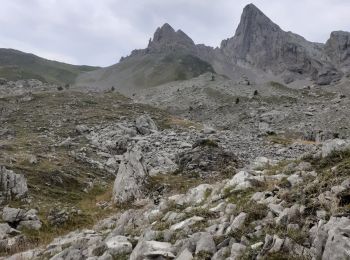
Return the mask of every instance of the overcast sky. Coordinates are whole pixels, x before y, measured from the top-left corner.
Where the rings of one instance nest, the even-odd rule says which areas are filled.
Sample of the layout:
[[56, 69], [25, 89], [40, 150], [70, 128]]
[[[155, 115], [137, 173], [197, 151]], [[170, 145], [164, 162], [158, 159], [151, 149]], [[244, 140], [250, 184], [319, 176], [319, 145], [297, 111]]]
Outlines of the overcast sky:
[[83, 64], [105, 66], [116, 63], [121, 56], [128, 55], [134, 48], [144, 48], [157, 27], [167, 22], [176, 29], [181, 29], [186, 33], [197, 43], [203, 43], [210, 46], [219, 46], [222, 39], [232, 37], [238, 24], [243, 7], [248, 3], [252, 2], [286, 31], [292, 31], [301, 35], [311, 41], [324, 42], [328, 39], [330, 32], [336, 30], [350, 31], [350, 0], [257, 0], [253, 1], [237, 0], [103, 0], [0, 0], [0, 47], [12, 48], [36, 54], [43, 57], [75, 64]]

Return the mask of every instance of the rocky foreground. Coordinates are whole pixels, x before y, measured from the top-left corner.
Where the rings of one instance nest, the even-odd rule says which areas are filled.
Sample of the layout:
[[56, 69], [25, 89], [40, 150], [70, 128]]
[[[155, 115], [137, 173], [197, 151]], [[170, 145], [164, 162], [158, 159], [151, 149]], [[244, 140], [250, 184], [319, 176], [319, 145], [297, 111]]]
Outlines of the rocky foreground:
[[1, 205], [0, 244], [2, 259], [232, 259], [350, 259], [350, 178], [350, 140], [330, 139], [319, 143], [301, 140], [290, 140], [247, 132], [244, 136], [174, 117], [158, 109], [136, 103], [115, 93], [105, 93], [92, 95], [65, 90], [30, 94], [3, 98], [0, 139], [0, 201]]

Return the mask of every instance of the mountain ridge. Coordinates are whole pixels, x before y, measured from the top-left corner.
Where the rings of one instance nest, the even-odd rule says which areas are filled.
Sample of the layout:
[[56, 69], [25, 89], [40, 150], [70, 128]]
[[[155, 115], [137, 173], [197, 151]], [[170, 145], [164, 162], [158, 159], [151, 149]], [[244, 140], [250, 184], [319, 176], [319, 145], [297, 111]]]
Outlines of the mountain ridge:
[[[127, 57], [122, 59], [119, 63], [108, 68], [103, 68], [100, 73], [95, 71], [83, 74], [77, 78], [77, 86], [95, 89], [105, 89], [117, 84], [117, 89], [123, 93], [127, 94], [128, 90], [121, 85], [131, 85], [119, 79], [125, 77], [121, 71], [117, 71], [119, 67], [127, 67], [126, 63], [132, 59], [134, 65], [141, 71], [150, 70], [149, 64], [145, 66], [141, 64], [143, 59], [151, 59], [150, 55], [166, 56], [170, 54], [183, 55], [190, 55], [212, 66], [216, 73], [224, 75], [236, 81], [243, 77], [252, 82], [261, 83], [273, 80], [286, 84], [295, 84], [300, 81], [310, 84], [327, 85], [337, 82], [350, 73], [350, 52], [349, 37], [337, 35], [334, 31], [327, 43], [314, 43], [297, 34], [284, 31], [253, 4], [249, 4], [243, 10], [240, 22], [233, 37], [222, 41], [221, 46], [217, 48], [210, 47], [203, 44], [195, 44], [193, 40], [181, 30], [175, 30], [167, 23], [157, 29], [145, 49], [135, 50]], [[103, 79], [99, 76], [104, 72], [113, 68], [117, 68], [112, 79]], [[150, 87], [144, 84], [131, 84], [134, 90]], [[155, 71], [161, 62], [156, 59], [151, 62]], [[335, 54], [342, 57], [341, 62], [336, 62]], [[169, 82], [175, 78], [161, 80], [161, 83]], [[142, 73], [148, 81], [149, 73]], [[161, 68], [164, 74], [165, 68]], [[131, 69], [128, 73], [133, 73]]]
[[96, 67], [84, 65], [73, 65], [66, 63], [45, 59], [34, 54], [28, 53], [13, 49], [5, 48], [0, 48], [0, 76], [9, 80], [32, 79], [37, 79], [45, 82], [59, 84], [72, 84], [80, 73], [98, 69], [100, 67]]

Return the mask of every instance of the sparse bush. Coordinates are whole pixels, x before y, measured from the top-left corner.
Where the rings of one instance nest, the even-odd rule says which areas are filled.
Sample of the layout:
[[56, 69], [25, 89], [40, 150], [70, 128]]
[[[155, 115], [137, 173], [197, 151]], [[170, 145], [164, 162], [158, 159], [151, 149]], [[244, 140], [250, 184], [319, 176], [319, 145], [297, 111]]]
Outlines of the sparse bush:
[[58, 91], [62, 91], [63, 89], [63, 87], [62, 86], [58, 86], [57, 89]]

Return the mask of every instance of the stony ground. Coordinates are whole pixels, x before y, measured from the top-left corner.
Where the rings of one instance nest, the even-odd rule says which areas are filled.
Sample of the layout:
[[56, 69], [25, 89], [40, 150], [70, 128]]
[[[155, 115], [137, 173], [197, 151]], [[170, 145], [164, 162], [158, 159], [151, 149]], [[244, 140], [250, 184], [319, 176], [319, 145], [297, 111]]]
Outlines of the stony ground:
[[[346, 137], [346, 130], [339, 136], [333, 136], [334, 132], [312, 132], [306, 136], [290, 131], [287, 136], [285, 129], [278, 129], [286, 121], [278, 121], [281, 114], [271, 111], [272, 106], [263, 97], [264, 90], [287, 93], [283, 86], [267, 86], [254, 95], [254, 87], [242, 86], [247, 96], [245, 100], [239, 93], [239, 103], [246, 102], [244, 106], [232, 114], [232, 118], [240, 117], [247, 108], [257, 109], [264, 104], [265, 110], [244, 120], [237, 129], [214, 124], [215, 120], [203, 120], [199, 115], [191, 117], [175, 110], [155, 108], [132, 100], [113, 92], [97, 93], [83, 93], [54, 87], [44, 90], [15, 92], [0, 99], [0, 197], [2, 221], [0, 225], [0, 252], [3, 259], [243, 259], [348, 259], [350, 244], [350, 201], [349, 197], [350, 141], [334, 137]], [[275, 111], [285, 108], [294, 111], [290, 104], [297, 104], [294, 115], [312, 104], [318, 108], [323, 101], [326, 110], [338, 106], [341, 114], [345, 111], [340, 108], [347, 105], [347, 98], [319, 90], [318, 98], [309, 96], [300, 101], [300, 92], [288, 90], [294, 101], [281, 105], [289, 98], [281, 97]], [[312, 130], [314, 117], [322, 117], [318, 110], [309, 110], [289, 122], [305, 123], [310, 119]], [[150, 102], [154, 105], [155, 95]]]
[[170, 83], [141, 91], [135, 94], [134, 99], [141, 103], [145, 103], [162, 108], [172, 113], [188, 119], [203, 122], [207, 124], [226, 129], [243, 136], [247, 133], [263, 134], [267, 132], [285, 136], [309, 140], [334, 138], [334, 136], [345, 138], [350, 135], [348, 109], [350, 100], [345, 89], [349, 89], [349, 83], [344, 83], [334, 86], [327, 86], [321, 87], [314, 85], [299, 86], [300, 89], [293, 89], [276, 82], [269, 82], [262, 84], [251, 82], [244, 78], [235, 81], [222, 76], [208, 73], [190, 80]]

